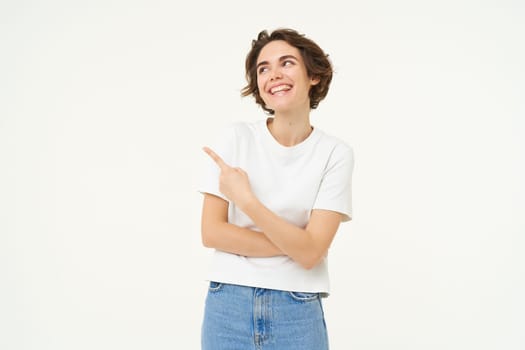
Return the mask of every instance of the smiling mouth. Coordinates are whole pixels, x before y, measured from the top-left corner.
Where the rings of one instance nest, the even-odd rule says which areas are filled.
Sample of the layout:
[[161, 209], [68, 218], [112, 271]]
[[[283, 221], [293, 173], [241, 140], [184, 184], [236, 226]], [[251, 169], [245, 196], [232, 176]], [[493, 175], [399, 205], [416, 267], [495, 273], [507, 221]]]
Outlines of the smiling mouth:
[[284, 85], [279, 85], [270, 89], [270, 93], [273, 95], [274, 94], [283, 91], [289, 91], [292, 87], [291, 85], [283, 84]]

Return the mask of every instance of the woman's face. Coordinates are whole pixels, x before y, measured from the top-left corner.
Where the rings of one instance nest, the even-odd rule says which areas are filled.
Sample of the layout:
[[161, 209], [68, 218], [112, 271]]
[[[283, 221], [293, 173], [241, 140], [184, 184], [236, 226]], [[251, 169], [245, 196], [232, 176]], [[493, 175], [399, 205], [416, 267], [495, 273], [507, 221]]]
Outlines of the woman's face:
[[259, 93], [267, 107], [277, 112], [288, 112], [297, 109], [310, 108], [310, 103], [308, 94], [311, 86], [317, 84], [320, 80], [309, 78], [301, 55], [298, 49], [282, 40], [276, 40], [265, 45], [261, 51], [257, 60], [257, 82]]

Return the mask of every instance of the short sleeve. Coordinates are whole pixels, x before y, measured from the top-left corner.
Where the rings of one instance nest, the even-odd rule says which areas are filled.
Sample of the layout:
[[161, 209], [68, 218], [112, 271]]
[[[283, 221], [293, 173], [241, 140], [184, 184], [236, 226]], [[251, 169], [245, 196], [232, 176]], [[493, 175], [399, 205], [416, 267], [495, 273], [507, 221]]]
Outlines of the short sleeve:
[[314, 204], [313, 209], [320, 209], [336, 211], [343, 214], [342, 222], [350, 221], [352, 217], [352, 175], [354, 164], [354, 160], [353, 149], [349, 146], [345, 144], [338, 144], [334, 149], [331, 155], [321, 181], [320, 187]]
[[[220, 130], [212, 143], [207, 146], [217, 153], [227, 164], [234, 165], [234, 157], [236, 145], [236, 134], [234, 125], [230, 124]], [[219, 191], [219, 182], [220, 170], [216, 163], [205, 153], [203, 151], [204, 158], [202, 167], [203, 171], [198, 189], [199, 192], [203, 193], [208, 193], [219, 197], [227, 201], [229, 200]]]

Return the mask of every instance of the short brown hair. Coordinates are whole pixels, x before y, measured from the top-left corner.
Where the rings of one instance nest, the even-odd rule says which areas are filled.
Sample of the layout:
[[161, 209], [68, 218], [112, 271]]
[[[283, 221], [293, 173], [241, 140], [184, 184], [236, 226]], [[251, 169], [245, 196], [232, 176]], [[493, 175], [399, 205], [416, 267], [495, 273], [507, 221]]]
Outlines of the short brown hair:
[[260, 32], [256, 40], [252, 40], [252, 44], [251, 49], [247, 55], [245, 65], [247, 85], [242, 89], [241, 94], [243, 97], [253, 95], [257, 104], [259, 104], [268, 114], [273, 115], [274, 111], [266, 107], [264, 102], [259, 93], [257, 85], [257, 59], [263, 47], [272, 41], [278, 40], [282, 40], [298, 49], [301, 54], [309, 78], [319, 79], [319, 83], [311, 87], [309, 92], [310, 104], [311, 109], [316, 109], [320, 101], [324, 99], [328, 92], [333, 73], [333, 69], [327, 54], [312, 40], [299, 33], [296, 30], [285, 28], [275, 30], [270, 34], [265, 30]]

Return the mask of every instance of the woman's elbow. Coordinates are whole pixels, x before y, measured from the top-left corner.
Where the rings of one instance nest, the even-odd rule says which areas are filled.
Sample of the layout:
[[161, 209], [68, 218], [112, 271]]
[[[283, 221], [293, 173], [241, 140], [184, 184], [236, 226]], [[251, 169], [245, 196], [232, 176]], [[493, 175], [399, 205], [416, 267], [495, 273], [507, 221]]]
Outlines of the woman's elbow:
[[325, 255], [325, 254], [314, 253], [303, 256], [300, 260], [297, 261], [301, 266], [302, 267], [307, 270], [310, 270], [316, 267], [323, 259]]
[[317, 264], [314, 263], [310, 261], [304, 261], [306, 262], [301, 262], [300, 265], [306, 270], [310, 270], [314, 268]]
[[209, 230], [208, 228], [203, 226], [201, 229], [201, 240], [204, 247], [209, 248], [213, 248], [215, 247], [213, 231]]

